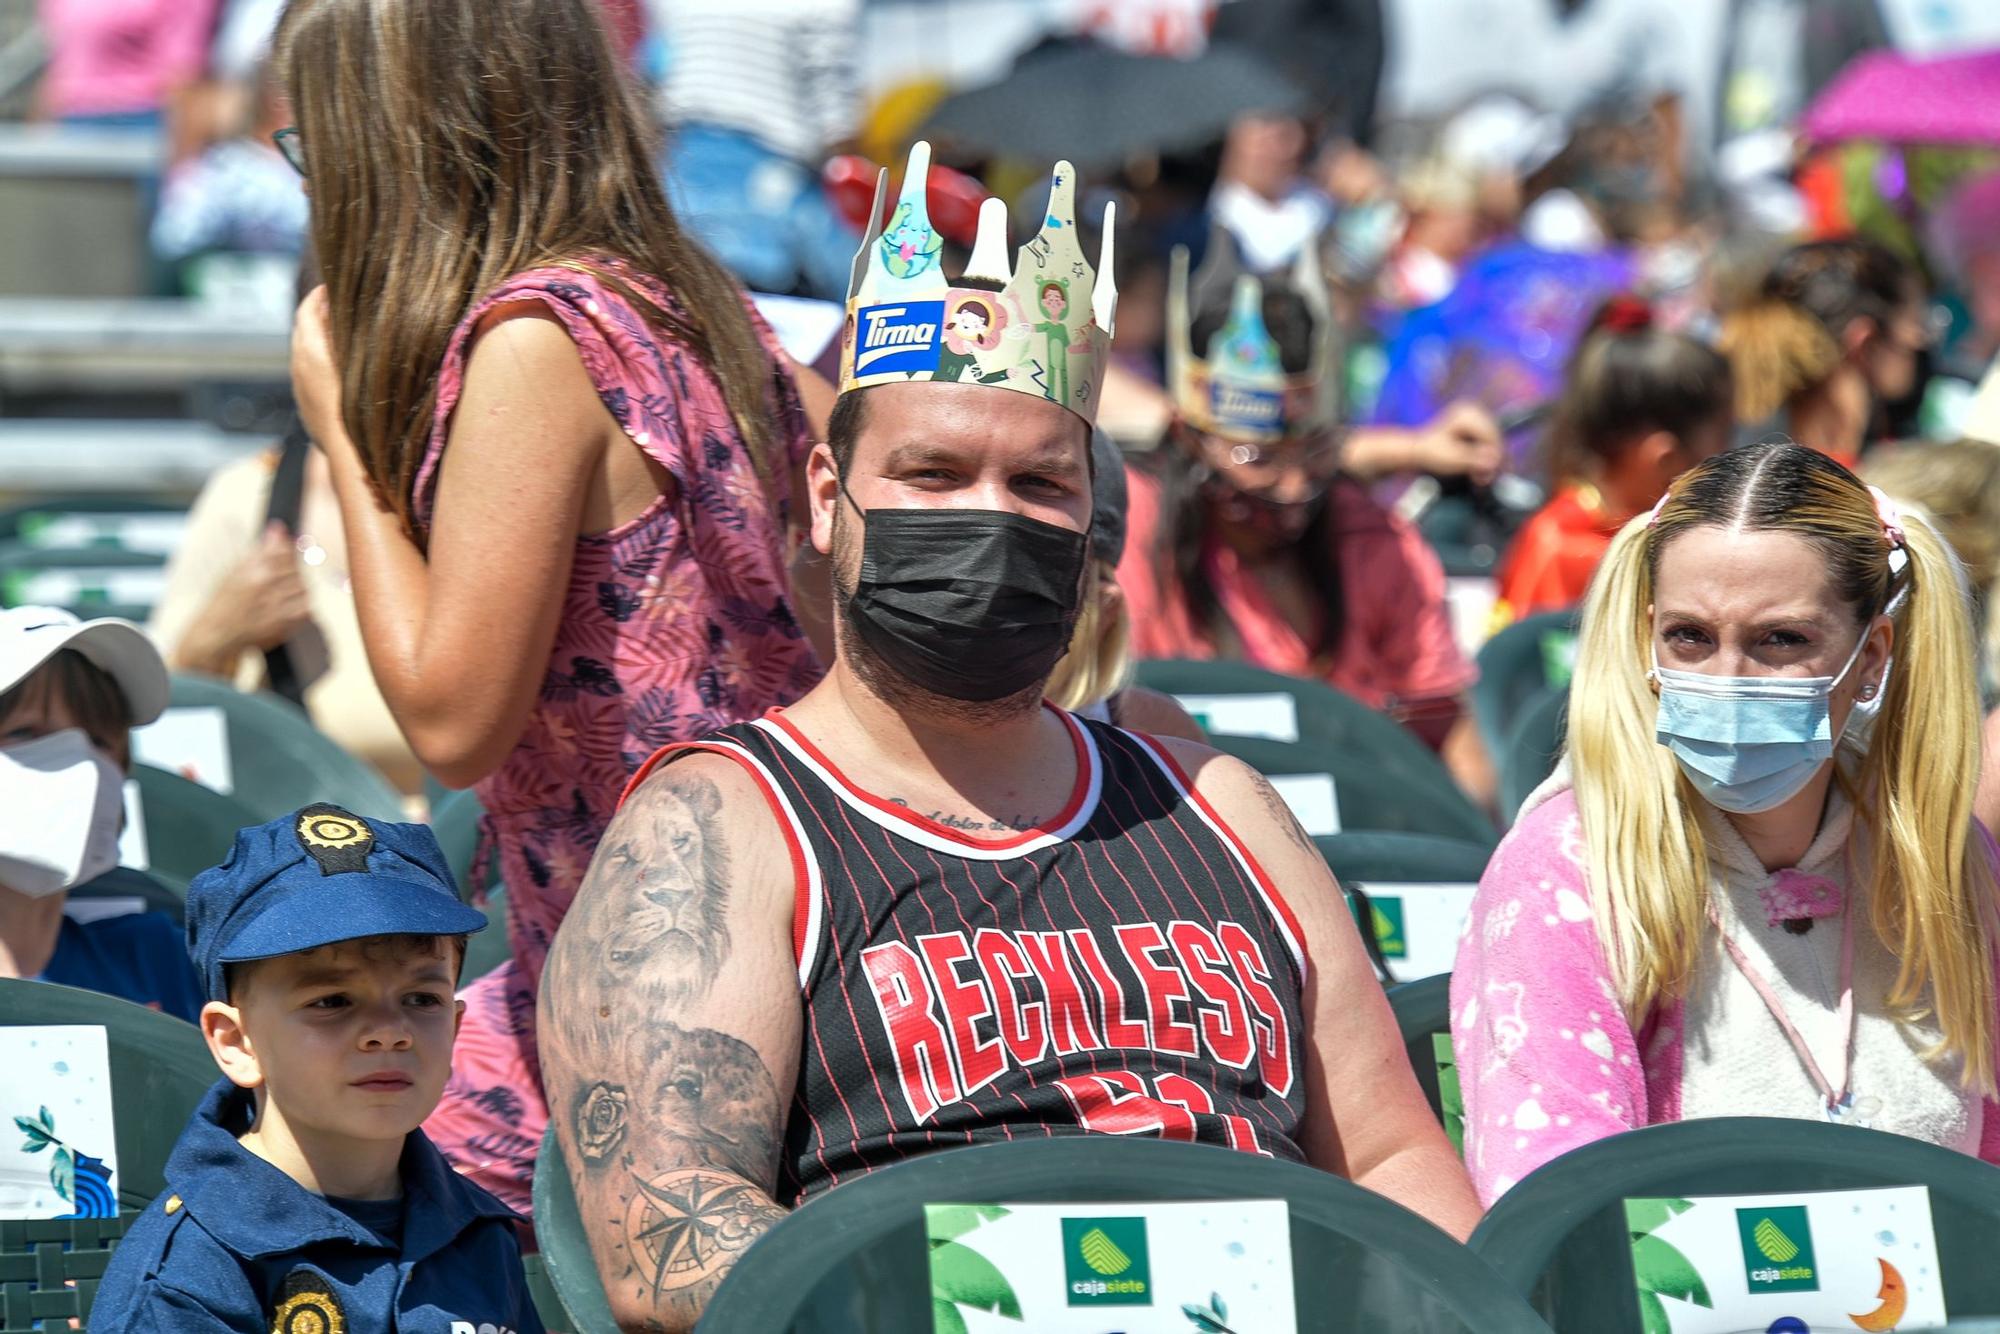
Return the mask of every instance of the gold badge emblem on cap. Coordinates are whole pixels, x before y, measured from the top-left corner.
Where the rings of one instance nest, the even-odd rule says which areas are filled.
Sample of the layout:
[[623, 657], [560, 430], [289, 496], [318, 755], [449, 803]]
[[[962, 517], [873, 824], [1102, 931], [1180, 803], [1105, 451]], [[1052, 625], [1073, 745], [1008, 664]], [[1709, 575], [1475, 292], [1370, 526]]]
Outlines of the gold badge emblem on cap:
[[322, 803], [307, 807], [298, 812], [294, 826], [296, 835], [303, 849], [325, 875], [359, 872], [367, 870], [367, 857], [375, 844], [375, 836], [369, 824], [359, 816], [333, 805]]
[[344, 813], [308, 810], [300, 813], [296, 832], [304, 843], [323, 848], [343, 848], [372, 842], [373, 834], [361, 819]]

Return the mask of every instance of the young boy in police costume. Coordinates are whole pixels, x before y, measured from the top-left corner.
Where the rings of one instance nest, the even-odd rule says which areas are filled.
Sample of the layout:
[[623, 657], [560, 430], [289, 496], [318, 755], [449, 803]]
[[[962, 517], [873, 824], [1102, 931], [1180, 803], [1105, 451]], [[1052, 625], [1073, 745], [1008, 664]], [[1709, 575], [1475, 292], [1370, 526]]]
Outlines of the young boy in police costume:
[[483, 915], [459, 901], [436, 838], [423, 826], [370, 822], [332, 806], [318, 805], [239, 833], [229, 858], [190, 884], [187, 911], [189, 949], [206, 993], [201, 1029], [223, 1074], [180, 1137], [166, 1169], [167, 1187], [116, 1248], [89, 1319], [93, 1329], [181, 1334], [542, 1334], [525, 1282], [512, 1211], [452, 1170], [419, 1128], [443, 1093], [462, 1006], [453, 998], [467, 934], [485, 926]]

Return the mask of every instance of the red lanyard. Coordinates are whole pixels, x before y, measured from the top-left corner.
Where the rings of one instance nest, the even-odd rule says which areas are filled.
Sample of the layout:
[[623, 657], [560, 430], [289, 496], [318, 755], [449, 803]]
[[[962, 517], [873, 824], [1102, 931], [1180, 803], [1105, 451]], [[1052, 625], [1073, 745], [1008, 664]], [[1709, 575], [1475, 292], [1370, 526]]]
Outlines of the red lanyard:
[[1853, 1054], [1857, 1022], [1853, 998], [1853, 966], [1852, 895], [1848, 893], [1842, 912], [1842, 937], [1840, 971], [1840, 997], [1836, 1011], [1843, 1033], [1837, 1086], [1827, 1078], [1769, 981], [1764, 977], [1723, 927], [1712, 896], [1707, 906], [1709, 920], [1714, 925], [1732, 962], [1760, 997], [1793, 1048], [1823, 1102], [1823, 1111], [1827, 1119], [1837, 1121], [1850, 1105]]

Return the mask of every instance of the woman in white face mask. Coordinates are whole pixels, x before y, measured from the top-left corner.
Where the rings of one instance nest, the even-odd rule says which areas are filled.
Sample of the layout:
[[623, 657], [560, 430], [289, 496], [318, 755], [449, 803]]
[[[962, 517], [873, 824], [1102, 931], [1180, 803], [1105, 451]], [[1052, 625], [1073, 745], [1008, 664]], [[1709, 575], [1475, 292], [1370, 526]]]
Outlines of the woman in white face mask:
[[67, 612], [38, 606], [0, 611], [0, 976], [37, 979], [113, 994], [193, 1021], [203, 1000], [177, 924], [160, 913], [135, 913], [81, 922], [65, 913], [67, 893], [116, 867], [123, 809], [121, 788], [130, 763], [130, 728], [156, 720], [168, 701], [168, 675], [159, 654], [136, 627], [118, 619], [81, 622]]
[[[1995, 1103], [1995, 846], [1973, 819], [1979, 722], [1970, 620], [1954, 558], [1939, 537], [1823, 454], [1786, 442], [1726, 452], [1681, 477], [1653, 512], [1626, 525], [1599, 570], [1585, 606], [1564, 763], [1531, 801], [1484, 875], [1452, 979], [1453, 1032], [1467, 1109], [1467, 1166], [1486, 1201], [1565, 1150], [1625, 1129], [1697, 1116], [1748, 1115], [1830, 1119], [1902, 1133], [2000, 1162], [2000, 1103]], [[1870, 740], [1848, 723], [1861, 704], [1880, 707]]]

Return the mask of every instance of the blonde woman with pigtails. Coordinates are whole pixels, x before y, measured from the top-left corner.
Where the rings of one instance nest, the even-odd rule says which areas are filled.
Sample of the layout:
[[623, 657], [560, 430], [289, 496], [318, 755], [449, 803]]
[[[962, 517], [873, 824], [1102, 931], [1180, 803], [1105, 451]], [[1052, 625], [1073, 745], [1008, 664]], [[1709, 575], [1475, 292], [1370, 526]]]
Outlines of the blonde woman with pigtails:
[[1487, 1204], [1536, 1167], [1577, 1146], [1630, 1128], [1709, 1115], [1817, 1117], [1905, 1134], [2000, 1162], [2000, 1105], [1995, 1105], [1995, 852], [1971, 811], [1979, 767], [1979, 718], [1970, 617], [1955, 559], [1941, 539], [1825, 455], [1785, 442], [1732, 450], [1682, 476], [1654, 510], [1621, 530], [1586, 600], [1563, 764], [1526, 807], [1482, 878], [1452, 979], [1452, 1024], [1466, 1106], [1466, 1164]]

